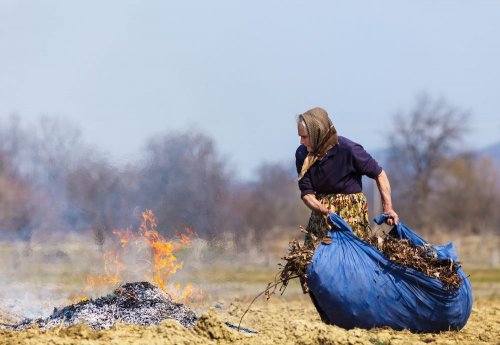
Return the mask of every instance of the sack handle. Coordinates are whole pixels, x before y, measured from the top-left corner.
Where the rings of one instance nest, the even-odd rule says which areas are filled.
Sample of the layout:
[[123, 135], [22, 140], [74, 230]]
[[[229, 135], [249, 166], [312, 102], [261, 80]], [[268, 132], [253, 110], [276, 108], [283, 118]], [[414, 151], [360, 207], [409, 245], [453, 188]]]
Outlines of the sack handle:
[[[387, 214], [382, 214], [374, 218], [374, 220], [376, 224], [380, 225], [386, 221], [387, 219], [391, 218], [391, 216]], [[402, 230], [403, 225], [401, 221], [397, 221], [399, 222], [394, 226], [400, 238], [402, 238], [404, 237], [404, 233], [403, 228]]]
[[386, 220], [390, 218], [391, 217], [387, 214], [381, 214], [375, 218], [374, 219], [375, 223], [379, 225], [380, 225], [386, 221]]

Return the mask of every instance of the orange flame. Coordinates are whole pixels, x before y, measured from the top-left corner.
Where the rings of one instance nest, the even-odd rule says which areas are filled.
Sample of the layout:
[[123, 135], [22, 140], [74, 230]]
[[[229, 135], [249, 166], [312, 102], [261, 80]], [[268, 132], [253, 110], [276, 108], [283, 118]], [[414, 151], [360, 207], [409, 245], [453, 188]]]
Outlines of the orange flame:
[[177, 251], [190, 245], [192, 237], [197, 236], [191, 228], [186, 228], [184, 233], [178, 232], [176, 240], [169, 240], [158, 233], [156, 220], [151, 210], [146, 210], [142, 215], [141, 223], [137, 232], [133, 232], [129, 229], [118, 230], [112, 232], [119, 237], [120, 247], [117, 251], [109, 251], [104, 254], [104, 274], [88, 274], [86, 281], [85, 294], [92, 290], [114, 287], [123, 282], [123, 274], [131, 272], [123, 260], [129, 252], [129, 247], [135, 248], [136, 252], [145, 264], [139, 265], [135, 262], [135, 267], [132, 271], [143, 275], [146, 280], [151, 280], [174, 299], [178, 301], [187, 301], [202, 294], [189, 284], [181, 290], [179, 283], [170, 288], [167, 284], [170, 276], [174, 274], [183, 267], [183, 262], [179, 262], [175, 255]]

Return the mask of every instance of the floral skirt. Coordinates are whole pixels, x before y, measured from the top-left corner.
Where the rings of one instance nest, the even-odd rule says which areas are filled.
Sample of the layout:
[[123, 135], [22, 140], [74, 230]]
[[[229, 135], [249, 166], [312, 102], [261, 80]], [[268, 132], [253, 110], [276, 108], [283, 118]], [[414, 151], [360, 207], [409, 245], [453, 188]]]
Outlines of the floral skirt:
[[[333, 213], [335, 213], [345, 220], [353, 230], [355, 235], [362, 239], [366, 238], [369, 234], [368, 207], [366, 197], [363, 193], [358, 193], [354, 194], [318, 194], [316, 197], [325, 207], [330, 208]], [[330, 227], [327, 223], [327, 217], [323, 215], [312, 212], [306, 229], [309, 232], [313, 234], [317, 237], [322, 238], [326, 236]], [[309, 235], [306, 235], [305, 243], [310, 243], [311, 239]]]

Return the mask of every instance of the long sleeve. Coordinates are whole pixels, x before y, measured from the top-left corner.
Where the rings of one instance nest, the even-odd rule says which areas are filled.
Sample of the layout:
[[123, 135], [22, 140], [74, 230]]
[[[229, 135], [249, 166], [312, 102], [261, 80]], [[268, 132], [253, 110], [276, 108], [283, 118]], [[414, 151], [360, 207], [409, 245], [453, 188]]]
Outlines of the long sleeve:
[[[302, 179], [298, 181], [298, 185], [301, 192], [301, 197], [308, 194], [315, 194], [312, 183], [311, 179], [310, 172], [307, 172], [302, 178]], [[296, 159], [296, 164], [297, 174], [300, 174], [303, 163], [307, 155], [307, 149], [302, 145], [297, 149], [295, 157]]]
[[352, 148], [352, 158], [353, 166], [357, 172], [361, 175], [365, 175], [371, 178], [377, 177], [382, 171], [382, 169], [379, 165], [377, 161], [368, 153], [364, 149], [361, 145], [355, 144]]

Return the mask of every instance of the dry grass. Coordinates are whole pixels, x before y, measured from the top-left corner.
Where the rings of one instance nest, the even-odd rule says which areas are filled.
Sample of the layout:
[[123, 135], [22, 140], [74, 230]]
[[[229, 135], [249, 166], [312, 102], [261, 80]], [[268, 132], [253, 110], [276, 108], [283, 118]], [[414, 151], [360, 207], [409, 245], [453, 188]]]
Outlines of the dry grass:
[[[87, 274], [101, 272], [103, 268], [102, 254], [90, 233], [86, 235], [72, 235], [58, 241], [38, 241], [29, 247], [19, 242], [0, 242], [0, 275], [1, 279], [0, 292], [0, 311], [10, 315], [14, 318], [42, 316], [48, 316], [54, 307], [60, 307], [74, 302], [76, 297], [82, 294]], [[214, 249], [201, 242], [181, 253], [179, 259], [184, 261], [184, 268], [172, 276], [172, 281], [184, 285], [190, 283], [203, 292], [203, 297], [198, 301], [192, 302], [202, 309], [223, 301], [239, 301], [247, 303], [256, 295], [265, 289], [268, 282], [273, 281], [290, 238], [299, 234], [291, 232], [275, 243], [267, 243], [273, 250], [263, 248], [254, 251], [242, 252], [234, 250]], [[493, 268], [467, 269], [467, 261], [464, 260], [465, 272], [470, 275], [474, 296], [500, 298], [500, 270]], [[291, 281], [285, 294], [279, 299], [292, 300], [302, 297], [302, 290], [298, 281]], [[148, 280], [148, 277], [135, 277], [130, 272], [124, 275], [124, 281]], [[95, 296], [99, 296], [109, 291], [94, 291]]]
[[[496, 343], [500, 310], [500, 270], [488, 268], [478, 269], [466, 269], [471, 279], [475, 301], [470, 321], [462, 331], [419, 335], [388, 330], [356, 330], [346, 331], [337, 327], [325, 325], [321, 322], [307, 295], [304, 295], [297, 280], [291, 281], [284, 295], [276, 297], [267, 302], [263, 298], [258, 300], [245, 318], [242, 326], [258, 331], [259, 335], [247, 336], [238, 334], [226, 329], [223, 322], [228, 321], [237, 324], [248, 304], [256, 294], [266, 288], [266, 283], [272, 280], [290, 239], [285, 237], [280, 242], [272, 243], [275, 250], [262, 249], [249, 252], [242, 252], [212, 248], [201, 242], [182, 253], [181, 258], [184, 262], [184, 268], [173, 276], [173, 280], [183, 284], [190, 282], [205, 292], [205, 297], [201, 300], [185, 303], [200, 315], [209, 311], [202, 324], [194, 331], [187, 331], [172, 321], [154, 329], [135, 326], [119, 326], [109, 331], [97, 332], [81, 327], [53, 331], [46, 333], [37, 331], [0, 334], [0, 344], [67, 344], [71, 343], [94, 344], [133, 344], [137, 343], [162, 344], [176, 343], [205, 344], [228, 344], [237, 342], [244, 344], [313, 344], [317, 343], [332, 344], [350, 343], [381, 344], [434, 343], [438, 344], [459, 343]], [[0, 289], [0, 322], [14, 322], [26, 316], [49, 316], [54, 308], [72, 304], [72, 298], [80, 293], [87, 274], [102, 269], [102, 254], [90, 237], [80, 236], [59, 241], [39, 242], [27, 250], [23, 243], [0, 243], [0, 275], [2, 282]]]

